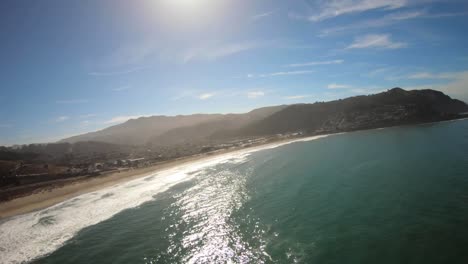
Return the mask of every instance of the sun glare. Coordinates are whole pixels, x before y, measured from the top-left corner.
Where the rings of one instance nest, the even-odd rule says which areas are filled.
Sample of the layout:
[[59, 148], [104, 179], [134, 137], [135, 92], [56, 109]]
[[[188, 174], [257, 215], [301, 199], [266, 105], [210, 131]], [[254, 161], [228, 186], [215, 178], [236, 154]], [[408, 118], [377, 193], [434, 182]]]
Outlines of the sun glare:
[[174, 7], [182, 9], [190, 9], [199, 8], [207, 2], [206, 0], [165, 0], [166, 3]]
[[219, 18], [219, 14], [226, 10], [225, 5], [227, 1], [221, 0], [157, 0], [155, 7], [157, 8], [158, 16], [157, 18], [167, 22], [170, 28], [185, 27], [193, 27], [202, 25]]
[[201, 1], [198, 0], [169, 0], [173, 3], [177, 5], [185, 5], [183, 6], [190, 5], [195, 5]]

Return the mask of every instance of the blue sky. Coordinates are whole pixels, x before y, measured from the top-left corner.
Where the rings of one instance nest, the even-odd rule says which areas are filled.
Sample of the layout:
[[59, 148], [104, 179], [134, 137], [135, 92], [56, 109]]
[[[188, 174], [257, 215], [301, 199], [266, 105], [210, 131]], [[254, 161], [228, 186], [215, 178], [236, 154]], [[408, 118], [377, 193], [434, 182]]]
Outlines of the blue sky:
[[468, 102], [468, 1], [394, 0], [290, 0], [286, 1], [264, 0], [104, 0], [97, 1], [25, 0], [2, 0], [0, 4], [0, 75], [2, 80], [0, 99], [0, 145], [53, 141], [61, 138], [110, 126], [138, 116], [179, 114], [244, 112], [262, 106], [331, 100], [355, 95], [375, 93], [397, 86], [407, 89], [436, 89]]

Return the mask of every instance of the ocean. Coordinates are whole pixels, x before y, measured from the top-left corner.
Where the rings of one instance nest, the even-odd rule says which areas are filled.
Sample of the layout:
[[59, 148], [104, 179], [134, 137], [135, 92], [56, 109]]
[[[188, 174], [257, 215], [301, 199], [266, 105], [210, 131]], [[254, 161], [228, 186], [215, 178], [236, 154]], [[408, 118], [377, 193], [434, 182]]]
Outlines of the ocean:
[[468, 120], [353, 132], [321, 137], [214, 157], [210, 160], [182, 166], [109, 188], [80, 196], [43, 210], [7, 219], [0, 223], [0, 263], [32, 262], [37, 263], [338, 263], [468, 263]]

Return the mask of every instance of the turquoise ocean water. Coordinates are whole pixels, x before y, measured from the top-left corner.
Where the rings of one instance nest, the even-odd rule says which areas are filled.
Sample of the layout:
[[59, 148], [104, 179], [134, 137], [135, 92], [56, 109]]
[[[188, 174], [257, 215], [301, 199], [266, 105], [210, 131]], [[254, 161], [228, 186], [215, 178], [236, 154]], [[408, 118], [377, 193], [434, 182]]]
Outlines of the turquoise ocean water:
[[113, 188], [81, 196], [48, 209], [7, 220], [0, 224], [0, 255], [5, 263], [27, 261], [43, 263], [340, 263], [468, 263], [468, 120], [347, 133], [304, 142], [299, 142], [254, 152], [228, 156], [212, 161], [154, 175]]

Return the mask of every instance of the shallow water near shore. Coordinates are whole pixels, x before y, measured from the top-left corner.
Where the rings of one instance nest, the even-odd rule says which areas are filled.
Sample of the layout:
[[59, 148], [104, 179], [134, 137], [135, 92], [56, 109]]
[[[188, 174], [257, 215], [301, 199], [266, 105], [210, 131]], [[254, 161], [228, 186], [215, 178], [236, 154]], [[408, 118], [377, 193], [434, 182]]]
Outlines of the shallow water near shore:
[[348, 133], [251, 152], [238, 153], [163, 172], [108, 189], [80, 196], [47, 209], [10, 219], [0, 225], [0, 254], [4, 263], [33, 260], [38, 263], [468, 263], [468, 227], [466, 223], [468, 216], [468, 120]]

